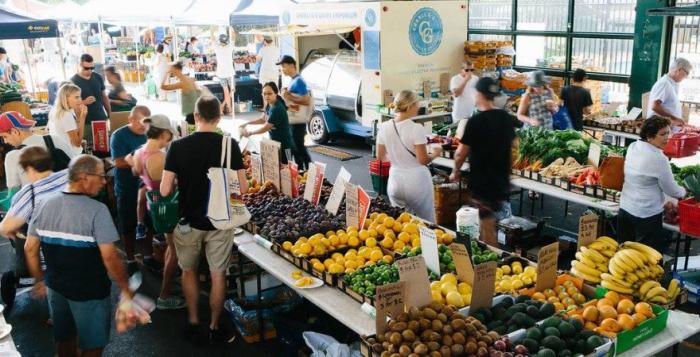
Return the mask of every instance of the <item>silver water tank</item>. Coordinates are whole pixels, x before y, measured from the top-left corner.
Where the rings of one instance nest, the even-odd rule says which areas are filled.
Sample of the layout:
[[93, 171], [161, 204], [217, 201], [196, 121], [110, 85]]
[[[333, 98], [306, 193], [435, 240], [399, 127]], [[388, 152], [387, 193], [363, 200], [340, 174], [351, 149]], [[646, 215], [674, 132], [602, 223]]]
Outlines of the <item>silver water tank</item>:
[[301, 73], [310, 89], [316, 105], [326, 105], [339, 111], [354, 113], [355, 119], [361, 119], [361, 62], [360, 53], [352, 50], [334, 50], [318, 49], [310, 52], [306, 58], [304, 67]]

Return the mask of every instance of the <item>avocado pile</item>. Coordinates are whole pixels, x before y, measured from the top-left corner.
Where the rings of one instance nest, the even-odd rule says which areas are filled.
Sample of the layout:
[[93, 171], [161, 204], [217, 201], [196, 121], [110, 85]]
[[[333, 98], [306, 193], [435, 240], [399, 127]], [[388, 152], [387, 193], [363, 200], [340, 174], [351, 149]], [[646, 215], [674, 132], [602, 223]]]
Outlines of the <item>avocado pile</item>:
[[529, 356], [547, 357], [583, 356], [591, 353], [597, 348], [606, 342], [600, 335], [592, 331], [583, 329], [583, 323], [576, 319], [563, 319], [559, 317], [553, 316], [543, 321], [542, 324], [528, 328], [526, 332], [525, 338], [516, 343], [523, 346], [527, 349]]
[[532, 300], [527, 296], [522, 295], [514, 299], [506, 299], [490, 308], [481, 308], [475, 311], [473, 316], [487, 326], [487, 330], [492, 330], [502, 335], [511, 333], [520, 329], [533, 327], [536, 322], [547, 318], [555, 314], [555, 306], [551, 303]]

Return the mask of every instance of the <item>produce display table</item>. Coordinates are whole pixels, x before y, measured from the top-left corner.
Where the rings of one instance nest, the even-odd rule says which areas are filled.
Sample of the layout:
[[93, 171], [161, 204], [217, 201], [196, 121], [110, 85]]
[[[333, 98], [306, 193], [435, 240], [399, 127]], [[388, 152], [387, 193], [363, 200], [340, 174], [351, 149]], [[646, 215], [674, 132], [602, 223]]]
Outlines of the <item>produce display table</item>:
[[667, 327], [655, 336], [643, 342], [631, 349], [617, 356], [620, 357], [626, 357], [649, 356], [659, 353], [668, 348], [673, 346], [673, 356], [677, 355], [677, 347], [679, 343], [699, 332], [700, 332], [700, 316], [670, 309], [668, 318]]
[[375, 323], [373, 319], [361, 310], [361, 305], [340, 290], [326, 285], [312, 289], [299, 289], [294, 286], [295, 280], [291, 277], [291, 273], [299, 269], [269, 249], [254, 242], [252, 233], [245, 232], [233, 239], [240, 253], [260, 267], [291, 288], [297, 293], [336, 319], [359, 335], [364, 336], [374, 334], [375, 330]]
[[614, 141], [613, 144], [617, 146], [624, 146], [626, 143], [626, 139], [635, 141], [640, 140], [640, 136], [637, 134], [608, 129], [593, 126], [589, 126], [583, 125], [584, 131], [600, 131], [604, 132], [604, 135], [607, 134], [614, 137]]

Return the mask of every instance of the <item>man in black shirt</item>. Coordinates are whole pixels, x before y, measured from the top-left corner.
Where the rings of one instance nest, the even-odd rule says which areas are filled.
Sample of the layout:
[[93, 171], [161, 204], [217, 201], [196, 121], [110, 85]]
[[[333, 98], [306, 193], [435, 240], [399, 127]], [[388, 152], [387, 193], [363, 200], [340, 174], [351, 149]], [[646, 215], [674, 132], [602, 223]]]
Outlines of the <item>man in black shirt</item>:
[[[185, 337], [195, 343], [199, 342], [198, 296], [199, 295], [197, 269], [200, 252], [203, 245], [211, 275], [212, 283], [210, 295], [211, 318], [209, 328], [209, 338], [211, 342], [220, 342], [224, 338], [218, 327], [226, 290], [225, 272], [229, 262], [234, 239], [233, 230], [216, 230], [206, 215], [209, 193], [208, 169], [214, 167], [221, 167], [222, 136], [216, 132], [220, 117], [220, 103], [214, 96], [203, 96], [196, 101], [194, 116], [197, 132], [173, 142], [166, 156], [166, 160], [160, 188], [161, 195], [168, 196], [173, 192], [176, 178], [179, 195], [179, 214], [180, 222], [174, 232], [174, 243], [180, 267], [183, 271], [182, 284], [188, 310], [188, 320], [185, 330]], [[240, 150], [234, 139], [227, 156], [231, 158], [231, 169], [237, 172], [242, 193], [247, 192], [247, 183]]]
[[87, 106], [88, 110], [87, 116], [85, 122], [85, 138], [90, 146], [92, 143], [92, 129], [91, 125], [92, 121], [106, 120], [111, 114], [111, 109], [110, 102], [105, 92], [105, 87], [104, 80], [101, 75], [95, 73], [95, 65], [93, 57], [88, 54], [83, 54], [80, 58], [80, 62], [77, 74], [71, 77], [71, 81], [81, 89], [81, 96], [83, 100], [83, 104]]
[[468, 155], [470, 166], [468, 186], [475, 205], [479, 208], [481, 231], [481, 240], [493, 245], [497, 244], [496, 227], [497, 213], [508, 207], [511, 165], [511, 148], [515, 136], [513, 116], [494, 105], [494, 98], [501, 92], [496, 80], [488, 77], [480, 78], [476, 85], [476, 104], [478, 113], [469, 119], [465, 131], [455, 155], [455, 164], [451, 177], [451, 181], [459, 181], [461, 174], [461, 168]]
[[583, 85], [587, 75], [586, 71], [582, 69], [576, 69], [573, 76], [571, 85], [563, 87], [560, 95], [561, 99], [568, 110], [572, 121], [572, 125], [575, 130], [582, 131], [583, 129], [583, 114], [590, 114], [590, 107], [593, 103], [590, 93]]

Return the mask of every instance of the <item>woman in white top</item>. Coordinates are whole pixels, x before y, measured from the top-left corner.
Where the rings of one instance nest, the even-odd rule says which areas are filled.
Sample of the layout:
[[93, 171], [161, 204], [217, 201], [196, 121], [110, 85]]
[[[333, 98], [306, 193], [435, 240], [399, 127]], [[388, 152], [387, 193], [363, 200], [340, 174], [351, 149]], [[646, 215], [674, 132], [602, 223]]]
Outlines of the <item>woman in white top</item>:
[[160, 84], [166, 76], [169, 68], [169, 60], [164, 50], [164, 46], [162, 43], [157, 46], [156, 51], [154, 65], [154, 80], [158, 88], [158, 100], [166, 100], [166, 92], [159, 87]]
[[416, 215], [431, 222], [435, 221], [434, 201], [432, 180], [430, 172], [426, 166], [436, 157], [440, 155], [442, 149], [438, 146], [434, 148], [432, 154], [428, 154], [427, 147], [427, 140], [424, 127], [412, 121], [413, 117], [417, 115], [419, 107], [419, 100], [415, 93], [409, 90], [403, 90], [394, 100], [396, 116], [393, 120], [386, 121], [380, 125], [377, 136], [377, 157], [382, 161], [389, 161], [391, 165], [388, 183], [388, 195], [392, 205], [404, 207]]
[[[82, 143], [87, 112], [87, 107], [83, 104], [81, 96], [81, 89], [77, 86], [71, 83], [66, 83], [59, 88], [55, 105], [49, 114], [48, 127], [49, 134], [59, 136], [72, 146], [73, 155], [82, 153]], [[72, 153], [65, 153], [70, 156]]]
[[671, 129], [671, 123], [668, 119], [657, 116], [652, 116], [643, 123], [640, 134], [642, 141], [637, 141], [629, 146], [626, 157], [624, 167], [625, 178], [620, 201], [620, 209], [618, 217], [618, 240], [622, 242], [627, 241], [637, 241], [648, 245], [663, 253], [668, 245], [663, 227], [662, 217], [667, 196], [679, 199], [686, 195], [686, 190], [675, 182], [668, 159], [663, 153], [663, 148], [667, 145]]

